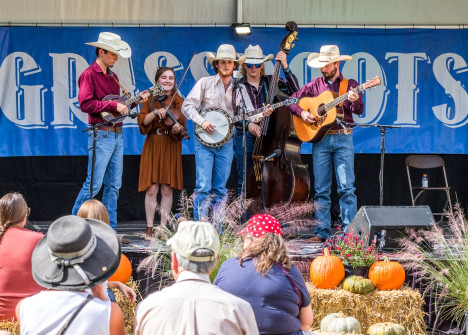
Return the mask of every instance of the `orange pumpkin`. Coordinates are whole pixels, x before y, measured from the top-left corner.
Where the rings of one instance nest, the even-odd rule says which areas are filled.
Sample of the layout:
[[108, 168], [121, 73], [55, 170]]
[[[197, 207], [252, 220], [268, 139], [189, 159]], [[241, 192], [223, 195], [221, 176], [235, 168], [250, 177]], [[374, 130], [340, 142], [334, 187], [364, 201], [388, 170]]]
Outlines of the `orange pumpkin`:
[[132, 274], [132, 268], [131, 263], [127, 257], [123, 254], [121, 254], [121, 259], [119, 265], [119, 266], [116, 271], [108, 280], [111, 281], [118, 281], [124, 284], [127, 283], [130, 278]]
[[337, 256], [331, 255], [326, 247], [324, 250], [324, 255], [318, 257], [313, 260], [310, 266], [310, 277], [311, 281], [317, 288], [326, 289], [333, 288], [337, 286], [341, 283], [345, 276], [345, 270], [343, 265], [341, 261]]
[[372, 282], [377, 289], [382, 290], [387, 290], [400, 289], [404, 283], [405, 279], [405, 271], [402, 265], [397, 262], [388, 260], [388, 257], [384, 256], [384, 260], [376, 262], [370, 267], [368, 277]]

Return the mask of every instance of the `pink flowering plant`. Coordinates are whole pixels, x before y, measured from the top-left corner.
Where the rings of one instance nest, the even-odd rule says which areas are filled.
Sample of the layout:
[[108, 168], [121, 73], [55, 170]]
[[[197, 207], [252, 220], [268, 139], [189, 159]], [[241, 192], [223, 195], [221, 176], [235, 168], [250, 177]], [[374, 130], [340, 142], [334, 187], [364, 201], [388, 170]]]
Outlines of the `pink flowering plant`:
[[341, 233], [340, 230], [337, 235], [333, 236], [325, 242], [325, 246], [336, 256], [340, 259], [345, 266], [351, 266], [352, 268], [356, 268], [360, 266], [365, 266], [369, 267], [380, 258], [374, 241], [369, 246], [368, 244], [369, 234], [355, 234], [352, 232]]

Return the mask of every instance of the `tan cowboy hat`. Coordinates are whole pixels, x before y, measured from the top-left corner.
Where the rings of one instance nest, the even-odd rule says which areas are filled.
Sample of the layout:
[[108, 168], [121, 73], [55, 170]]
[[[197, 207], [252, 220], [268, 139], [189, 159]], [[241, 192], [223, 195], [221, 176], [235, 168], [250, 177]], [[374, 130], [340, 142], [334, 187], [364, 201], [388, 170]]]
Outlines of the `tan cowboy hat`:
[[122, 41], [120, 36], [116, 34], [108, 32], [103, 32], [99, 34], [98, 42], [90, 42], [85, 44], [97, 47], [106, 50], [110, 51], [119, 55], [124, 58], [130, 58], [132, 53], [130, 46], [126, 42]]
[[325, 45], [320, 48], [320, 53], [312, 53], [309, 55], [307, 64], [313, 68], [321, 68], [331, 63], [342, 61], [347, 61], [352, 59], [352, 57], [348, 55], [341, 55], [338, 46], [334, 45]]
[[244, 63], [251, 64], [260, 64], [267, 61], [272, 60], [274, 56], [271, 54], [264, 56], [263, 52], [259, 45], [254, 46], [250, 45], [245, 49], [244, 55], [246, 58], [244, 62]]
[[221, 45], [220, 45], [217, 51], [216, 55], [210, 52], [207, 52], [206, 56], [209, 63], [212, 65], [213, 61], [218, 60], [231, 60], [237, 62], [241, 65], [243, 63], [246, 57], [245, 56], [239, 57], [239, 56], [236, 52], [234, 46], [233, 46], [229, 44], [223, 44]]

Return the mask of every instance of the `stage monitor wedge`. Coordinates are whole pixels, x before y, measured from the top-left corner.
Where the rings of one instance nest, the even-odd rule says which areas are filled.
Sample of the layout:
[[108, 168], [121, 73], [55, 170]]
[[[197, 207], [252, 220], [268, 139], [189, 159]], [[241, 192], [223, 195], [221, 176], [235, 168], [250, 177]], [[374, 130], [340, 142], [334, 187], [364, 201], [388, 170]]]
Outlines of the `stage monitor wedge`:
[[[405, 230], [410, 227], [417, 230], [422, 229], [428, 229], [435, 224], [434, 218], [429, 206], [362, 206], [359, 210], [347, 229], [348, 232], [353, 232], [356, 234], [370, 234], [369, 238], [369, 242], [374, 240], [381, 249], [386, 250], [400, 249], [397, 239], [407, 236]], [[379, 245], [383, 241], [382, 246]]]

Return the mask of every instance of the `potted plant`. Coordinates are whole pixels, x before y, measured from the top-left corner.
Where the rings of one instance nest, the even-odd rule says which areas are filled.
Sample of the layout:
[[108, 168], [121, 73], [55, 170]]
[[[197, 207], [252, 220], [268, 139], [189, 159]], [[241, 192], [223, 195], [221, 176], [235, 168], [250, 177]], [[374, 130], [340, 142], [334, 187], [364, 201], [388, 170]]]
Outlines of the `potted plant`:
[[369, 234], [365, 235], [362, 231], [358, 234], [351, 232], [342, 233], [340, 230], [338, 234], [328, 239], [325, 243], [325, 247], [329, 248], [335, 256], [336, 255], [340, 259], [345, 267], [346, 275], [358, 275], [366, 278], [370, 266], [380, 258], [376, 248], [375, 242], [368, 243], [369, 239]]

